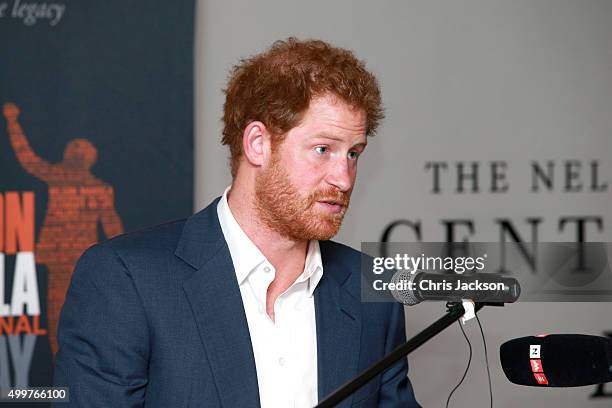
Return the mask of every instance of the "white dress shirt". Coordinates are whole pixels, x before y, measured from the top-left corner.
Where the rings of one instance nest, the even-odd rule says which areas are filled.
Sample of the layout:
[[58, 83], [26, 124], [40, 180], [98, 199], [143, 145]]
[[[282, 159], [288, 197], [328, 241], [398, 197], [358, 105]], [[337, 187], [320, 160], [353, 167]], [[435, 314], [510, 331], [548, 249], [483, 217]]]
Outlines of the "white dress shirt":
[[315, 312], [313, 293], [322, 276], [323, 272], [319, 243], [315, 240], [309, 242], [304, 271], [289, 288], [278, 297], [274, 305], [275, 322], [266, 314], [266, 296], [268, 287], [275, 277], [275, 269], [242, 229], [232, 214], [227, 201], [229, 186], [216, 207], [222, 231], [229, 248], [241, 294], [248, 324], [255, 360], [261, 408], [311, 408], [318, 403], [317, 376], [317, 346]]

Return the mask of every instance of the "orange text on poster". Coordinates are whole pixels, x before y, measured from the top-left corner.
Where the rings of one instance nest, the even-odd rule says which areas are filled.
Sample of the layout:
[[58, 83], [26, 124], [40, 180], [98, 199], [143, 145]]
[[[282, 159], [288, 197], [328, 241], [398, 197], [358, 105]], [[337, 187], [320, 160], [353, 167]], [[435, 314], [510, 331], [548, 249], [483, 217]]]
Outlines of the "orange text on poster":
[[0, 336], [7, 336], [25, 334], [31, 334], [39, 336], [48, 334], [46, 330], [40, 328], [40, 316], [29, 316], [24, 314], [19, 316], [12, 316], [0, 317]]
[[34, 192], [6, 192], [0, 194], [0, 251], [8, 255], [14, 255], [17, 251], [22, 252], [34, 252], [34, 219], [35, 199]]

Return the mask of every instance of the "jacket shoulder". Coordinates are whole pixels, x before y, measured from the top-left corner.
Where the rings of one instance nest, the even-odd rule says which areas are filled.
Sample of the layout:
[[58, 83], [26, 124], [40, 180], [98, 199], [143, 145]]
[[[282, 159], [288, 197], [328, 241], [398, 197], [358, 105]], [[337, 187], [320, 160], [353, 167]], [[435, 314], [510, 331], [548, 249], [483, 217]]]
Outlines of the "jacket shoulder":
[[185, 220], [179, 220], [119, 235], [108, 240], [97, 243], [88, 248], [81, 256], [77, 265], [105, 264], [116, 258], [128, 271], [134, 266], [141, 264], [153, 264], [158, 263], [174, 252], [183, 230]]
[[114, 250], [118, 253], [122, 253], [127, 251], [143, 249], [154, 250], [175, 250], [177, 243], [181, 236], [186, 219], [174, 221], [119, 235], [106, 241], [102, 242], [98, 245], [107, 247]]

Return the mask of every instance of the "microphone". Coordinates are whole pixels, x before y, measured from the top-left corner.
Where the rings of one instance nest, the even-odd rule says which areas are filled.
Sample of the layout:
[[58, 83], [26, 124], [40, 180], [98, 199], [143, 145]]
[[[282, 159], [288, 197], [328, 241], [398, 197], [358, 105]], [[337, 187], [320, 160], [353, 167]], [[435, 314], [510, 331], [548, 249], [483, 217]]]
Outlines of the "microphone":
[[409, 306], [417, 304], [423, 301], [435, 301], [460, 302], [469, 298], [475, 302], [500, 303], [514, 303], [520, 295], [520, 285], [516, 279], [493, 274], [476, 273], [470, 274], [460, 274], [452, 273], [448, 274], [428, 273], [424, 272], [412, 273], [406, 270], [400, 270], [394, 274], [389, 285], [392, 295], [398, 302]]
[[554, 387], [573, 387], [599, 384], [612, 381], [612, 339], [606, 337], [574, 334], [554, 334], [547, 335], [523, 337], [508, 341], [500, 346], [500, 357], [503, 370], [507, 378], [514, 384], [529, 386]]

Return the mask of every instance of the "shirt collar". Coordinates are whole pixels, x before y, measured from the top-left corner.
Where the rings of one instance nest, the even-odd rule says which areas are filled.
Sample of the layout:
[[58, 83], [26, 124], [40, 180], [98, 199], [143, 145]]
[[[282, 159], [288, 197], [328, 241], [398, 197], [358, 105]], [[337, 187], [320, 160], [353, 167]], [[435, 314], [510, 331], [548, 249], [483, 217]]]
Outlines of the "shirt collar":
[[259, 249], [250, 239], [242, 229], [232, 214], [227, 201], [227, 195], [231, 185], [225, 189], [222, 197], [217, 206], [217, 211], [221, 228], [229, 249], [238, 281], [240, 285], [244, 282], [250, 273], [266, 259]]
[[319, 242], [316, 240], [310, 240], [308, 250], [305, 262], [304, 279], [308, 279], [308, 285], [309, 296], [312, 296], [318, 284], [322, 277], [323, 272], [323, 268]]
[[[221, 228], [229, 249], [238, 282], [240, 286], [256, 268], [261, 264], [265, 262], [269, 263], [265, 256], [246, 234], [235, 219], [228, 205], [227, 196], [231, 186], [230, 184], [225, 190], [217, 206], [217, 212]], [[305, 263], [305, 267], [303, 272], [296, 280], [294, 284], [299, 282], [308, 281], [308, 292], [311, 297], [322, 277], [323, 271], [323, 267], [319, 243], [316, 239], [309, 242]]]

